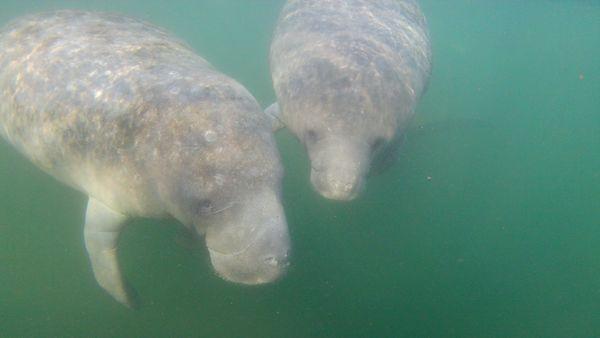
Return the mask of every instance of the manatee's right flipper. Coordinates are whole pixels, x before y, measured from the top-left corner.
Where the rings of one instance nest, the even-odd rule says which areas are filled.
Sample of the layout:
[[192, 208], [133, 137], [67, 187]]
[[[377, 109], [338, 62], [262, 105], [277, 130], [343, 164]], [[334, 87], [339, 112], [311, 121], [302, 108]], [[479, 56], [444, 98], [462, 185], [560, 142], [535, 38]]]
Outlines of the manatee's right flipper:
[[491, 132], [498, 129], [491, 121], [476, 117], [454, 117], [454, 118], [438, 121], [421, 121], [412, 125], [406, 132], [416, 138], [434, 134], [447, 133], [462, 133], [466, 131], [474, 131], [478, 130]]
[[117, 257], [117, 244], [119, 235], [127, 219], [127, 217], [111, 209], [94, 198], [90, 197], [88, 202], [84, 232], [85, 244], [92, 266], [95, 277], [98, 283], [119, 302], [129, 307], [137, 306], [132, 298], [133, 294], [126, 284], [122, 277]]
[[396, 162], [401, 151], [399, 150], [407, 138], [417, 138], [427, 136], [438, 135], [442, 133], [460, 133], [471, 132], [475, 130], [492, 131], [496, 129], [493, 124], [477, 118], [456, 118], [448, 120], [435, 122], [430, 122], [415, 124], [404, 132], [399, 132], [397, 137], [388, 145], [382, 153], [378, 154], [374, 159], [369, 176], [376, 176], [382, 173], [390, 167]]
[[282, 120], [281, 118], [281, 114], [279, 104], [275, 102], [265, 109], [264, 112], [269, 118], [271, 120], [272, 126], [272, 131], [276, 131], [285, 127], [285, 125]]
[[405, 133], [399, 132], [397, 136], [379, 153], [374, 157], [369, 174], [369, 177], [376, 176], [380, 175], [391, 167], [397, 162], [400, 150], [400, 149], [406, 138]]

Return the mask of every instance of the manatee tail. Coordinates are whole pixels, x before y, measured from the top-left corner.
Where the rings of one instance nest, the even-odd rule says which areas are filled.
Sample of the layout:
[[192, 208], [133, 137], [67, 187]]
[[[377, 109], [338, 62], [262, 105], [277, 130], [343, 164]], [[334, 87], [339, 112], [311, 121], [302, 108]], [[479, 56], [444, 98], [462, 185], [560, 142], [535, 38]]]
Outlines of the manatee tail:
[[281, 118], [280, 108], [278, 103], [276, 102], [275, 102], [265, 109], [264, 112], [269, 118], [271, 122], [273, 131], [276, 131], [285, 127], [285, 126]]

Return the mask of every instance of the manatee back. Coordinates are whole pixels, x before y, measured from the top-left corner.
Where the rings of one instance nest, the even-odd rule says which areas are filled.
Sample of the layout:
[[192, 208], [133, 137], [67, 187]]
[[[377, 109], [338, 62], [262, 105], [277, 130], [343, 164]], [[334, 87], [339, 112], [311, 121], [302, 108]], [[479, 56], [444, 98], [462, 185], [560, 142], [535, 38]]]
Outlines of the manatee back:
[[7, 25], [0, 33], [0, 133], [27, 154], [38, 152], [36, 159], [44, 157], [42, 153], [71, 146], [86, 146], [92, 143], [76, 137], [93, 134], [94, 130], [106, 128], [111, 119], [116, 123], [126, 123], [134, 117], [123, 117], [134, 114], [136, 110], [131, 108], [142, 104], [148, 95], [141, 90], [153, 87], [157, 88], [160, 82], [167, 82], [193, 68], [209, 68], [209, 64], [195, 54], [184, 44], [160, 29], [143, 22], [118, 15], [71, 11], [61, 11], [24, 17]]
[[[39, 167], [60, 180], [92, 195], [100, 195], [109, 191], [112, 196], [151, 195], [152, 186], [147, 180], [186, 165], [196, 168], [204, 165], [224, 144], [252, 140], [246, 135], [258, 130], [269, 131], [267, 120], [263, 121], [258, 103], [246, 89], [235, 81], [213, 69], [208, 62], [196, 54], [184, 43], [163, 30], [150, 24], [116, 14], [69, 11], [60, 11], [23, 17], [9, 24], [0, 31], [0, 134]], [[215, 134], [218, 141], [208, 142], [216, 137], [206, 135], [207, 130]], [[236, 159], [221, 159], [227, 165]]]
[[60, 178], [69, 165], [100, 159], [124, 165], [123, 159], [138, 135], [149, 129], [151, 124], [158, 123], [157, 111], [162, 109], [161, 114], [169, 115], [169, 90], [174, 91], [201, 76], [215, 73], [207, 62], [197, 55], [186, 45], [161, 29], [134, 19], [114, 14], [67, 11], [59, 11], [27, 16], [10, 23], [0, 31], [0, 134], [43, 169]]
[[[375, 110], [392, 110], [401, 115], [410, 114], [426, 85], [431, 69], [431, 50], [426, 20], [415, 0], [289, 0], [281, 13], [271, 48], [271, 65], [273, 81], [284, 113], [295, 100], [315, 100], [325, 94], [334, 98], [342, 86], [352, 87], [348, 92], [361, 93], [375, 101]], [[352, 105], [364, 105], [367, 100], [354, 95], [356, 101]], [[339, 102], [347, 102], [347, 97]]]

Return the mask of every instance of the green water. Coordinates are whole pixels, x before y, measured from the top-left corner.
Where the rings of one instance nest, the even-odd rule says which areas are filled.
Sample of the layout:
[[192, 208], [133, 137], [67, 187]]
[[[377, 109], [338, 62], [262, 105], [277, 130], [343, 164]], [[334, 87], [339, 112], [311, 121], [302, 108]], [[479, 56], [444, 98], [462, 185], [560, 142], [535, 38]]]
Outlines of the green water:
[[[85, 197], [48, 177], [0, 141], [0, 337], [532, 337], [600, 337], [600, 25], [600, 2], [594, 0], [480, 1], [469, 0], [421, 1], [430, 23], [435, 65], [430, 85], [396, 164], [383, 174], [372, 178], [363, 197], [350, 203], [332, 203], [318, 196], [308, 185], [308, 163], [301, 146], [286, 132], [277, 135], [287, 173], [284, 185], [285, 206], [295, 247], [291, 272], [277, 284], [260, 287], [239, 287], [216, 278], [203, 248], [180, 245], [175, 222], [136, 220], [122, 235], [120, 257], [124, 272], [142, 298], [142, 308], [134, 312], [119, 305], [95, 284], [82, 243], [82, 228]], [[252, 0], [174, 1], [33, 1], [1, 0], [0, 24], [21, 14], [55, 8], [78, 8], [120, 11], [163, 25], [190, 43], [220, 70], [238, 79], [265, 105], [274, 99], [266, 60], [271, 33], [283, 1]]]

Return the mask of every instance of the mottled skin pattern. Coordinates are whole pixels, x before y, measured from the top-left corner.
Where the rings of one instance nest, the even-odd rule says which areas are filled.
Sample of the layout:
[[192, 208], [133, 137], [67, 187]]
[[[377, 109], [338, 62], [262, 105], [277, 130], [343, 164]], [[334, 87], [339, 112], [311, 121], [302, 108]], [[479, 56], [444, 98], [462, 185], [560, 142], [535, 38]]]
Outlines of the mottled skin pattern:
[[271, 47], [271, 71], [283, 123], [305, 144], [311, 160], [311, 180], [315, 188], [325, 197], [342, 200], [353, 199], [361, 191], [372, 160], [378, 155], [385, 156], [397, 147], [403, 129], [413, 114], [415, 106], [425, 87], [431, 70], [431, 53], [426, 21], [416, 2], [412, 0], [289, 0], [282, 10]]
[[[241, 283], [256, 284], [272, 280], [284, 272], [289, 244], [286, 224], [279, 198], [282, 170], [268, 121], [263, 115], [257, 102], [243, 86], [215, 70], [185, 44], [161, 29], [140, 21], [114, 14], [60, 11], [24, 17], [13, 22], [0, 31], [0, 134], [39, 167], [60, 180], [89, 195], [94, 207], [88, 206], [87, 226], [104, 218], [109, 223], [120, 223], [127, 217], [175, 217], [185, 225], [205, 235], [214, 266], [224, 278]], [[94, 254], [90, 252], [97, 279], [119, 302], [130, 303], [126, 291], [122, 285], [106, 286], [94, 261]], [[110, 281], [120, 277], [114, 270], [111, 274]]]

